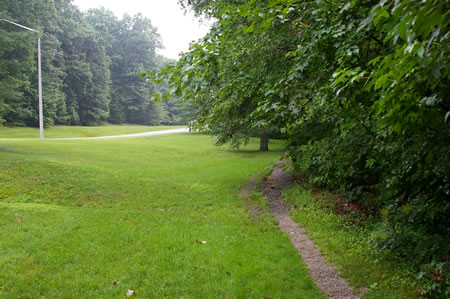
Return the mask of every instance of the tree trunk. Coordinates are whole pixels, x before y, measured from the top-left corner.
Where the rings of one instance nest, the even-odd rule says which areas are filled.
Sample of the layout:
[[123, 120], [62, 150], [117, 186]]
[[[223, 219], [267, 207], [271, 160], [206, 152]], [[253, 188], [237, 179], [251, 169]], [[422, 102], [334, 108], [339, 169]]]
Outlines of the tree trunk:
[[268, 145], [269, 141], [268, 134], [264, 132], [260, 137], [260, 151], [268, 151]]

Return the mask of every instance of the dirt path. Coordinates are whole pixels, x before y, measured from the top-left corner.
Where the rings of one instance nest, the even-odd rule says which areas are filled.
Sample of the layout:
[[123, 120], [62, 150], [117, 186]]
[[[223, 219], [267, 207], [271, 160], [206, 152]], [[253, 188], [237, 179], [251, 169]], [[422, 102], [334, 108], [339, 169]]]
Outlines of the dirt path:
[[334, 266], [326, 263], [320, 254], [318, 249], [305, 233], [304, 228], [298, 226], [290, 217], [288, 209], [282, 197], [282, 191], [292, 183], [291, 179], [281, 166], [281, 161], [276, 163], [271, 173], [266, 177], [261, 186], [261, 190], [266, 198], [272, 214], [280, 226], [280, 230], [288, 234], [293, 244], [300, 254], [310, 271], [310, 273], [319, 288], [330, 298], [360, 298], [353, 295], [352, 289], [339, 274]]

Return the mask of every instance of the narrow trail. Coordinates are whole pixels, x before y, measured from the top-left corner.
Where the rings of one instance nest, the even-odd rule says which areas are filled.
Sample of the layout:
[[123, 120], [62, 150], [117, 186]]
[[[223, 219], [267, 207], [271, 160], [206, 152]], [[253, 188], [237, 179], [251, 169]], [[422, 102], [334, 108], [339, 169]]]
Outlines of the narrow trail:
[[318, 287], [330, 298], [361, 298], [353, 295], [352, 289], [340, 275], [334, 266], [325, 262], [318, 249], [305, 233], [305, 229], [297, 225], [290, 216], [285, 202], [284, 202], [282, 193], [285, 188], [292, 184], [292, 180], [281, 166], [282, 161], [278, 161], [270, 174], [266, 177], [261, 186], [261, 190], [266, 199], [270, 209], [271, 213], [278, 223], [281, 231], [287, 233], [293, 244], [298, 251], [310, 271], [310, 273]]

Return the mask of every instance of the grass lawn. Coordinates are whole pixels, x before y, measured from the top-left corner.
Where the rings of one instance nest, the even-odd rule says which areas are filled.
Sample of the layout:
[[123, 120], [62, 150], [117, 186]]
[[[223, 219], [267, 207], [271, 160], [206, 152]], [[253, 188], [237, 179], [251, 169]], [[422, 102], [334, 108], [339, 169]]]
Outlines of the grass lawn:
[[[92, 137], [102, 136], [121, 135], [145, 132], [173, 129], [187, 127], [185, 126], [153, 126], [133, 125], [129, 124], [127, 125], [110, 125], [93, 127], [81, 126], [53, 126], [48, 128], [44, 128], [44, 134], [45, 138], [59, 138]], [[39, 128], [21, 127], [6, 127], [0, 126], [0, 138], [39, 138]]]
[[[69, 140], [0, 138], [0, 298], [24, 297], [73, 298], [84, 297], [124, 297], [128, 289], [135, 290], [135, 297], [178, 297], [199, 298], [226, 297], [324, 298], [312, 281], [302, 261], [286, 235], [281, 233], [271, 217], [253, 218], [247, 211], [249, 202], [239, 196], [239, 190], [252, 175], [280, 157], [281, 143], [271, 142], [272, 151], [264, 153], [257, 152], [258, 145], [256, 140], [241, 150], [213, 147], [211, 137], [195, 134], [178, 134], [148, 137], [99, 140]], [[79, 131], [58, 133], [52, 137], [76, 137]], [[14, 136], [28, 136], [26, 128], [22, 134], [18, 128]]]

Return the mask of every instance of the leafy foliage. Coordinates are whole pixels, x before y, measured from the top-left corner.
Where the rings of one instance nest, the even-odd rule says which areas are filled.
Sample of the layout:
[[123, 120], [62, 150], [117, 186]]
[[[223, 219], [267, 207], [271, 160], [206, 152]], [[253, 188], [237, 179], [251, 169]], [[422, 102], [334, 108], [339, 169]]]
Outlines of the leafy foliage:
[[[98, 125], [108, 122], [121, 124], [125, 122], [132, 123], [158, 125], [169, 111], [165, 111], [160, 103], [155, 103], [148, 98], [148, 94], [154, 90], [154, 85], [137, 76], [141, 71], [151, 69], [156, 70], [161, 67], [154, 51], [161, 46], [159, 35], [148, 19], [139, 14], [134, 16], [124, 15], [121, 20], [105, 9], [93, 9], [83, 14], [71, 1], [65, 0], [46, 1], [42, 0], [20, 0], [18, 1], [0, 1], [0, 17], [37, 29], [41, 32], [44, 117], [45, 125], [61, 124], [80, 125]], [[17, 27], [6, 22], [0, 21], [1, 40], [0, 55], [0, 124], [26, 126], [38, 126], [36, 54], [36, 34]]]
[[[179, 2], [202, 16], [214, 17], [217, 21], [205, 38], [192, 46], [180, 61], [167, 67], [157, 74], [149, 73], [156, 83], [167, 80], [171, 90], [155, 97], [163, 99], [176, 95], [198, 104], [197, 126], [210, 128], [217, 136], [217, 144], [228, 142], [238, 144], [253, 129], [265, 130], [272, 127], [280, 128], [287, 136], [290, 153], [296, 168], [314, 183], [342, 191], [347, 200], [360, 204], [379, 216], [372, 242], [378, 249], [405, 258], [413, 256], [416, 267], [438, 267], [441, 274], [431, 287], [422, 289], [424, 295], [448, 297], [449, 288], [448, 271], [450, 226], [448, 220], [450, 212], [449, 189], [450, 141], [448, 91], [449, 64], [448, 1], [387, 1], [353, 0], [321, 1], [269, 0], [265, 1], [187, 0]], [[432, 276], [421, 275], [425, 286]]]

